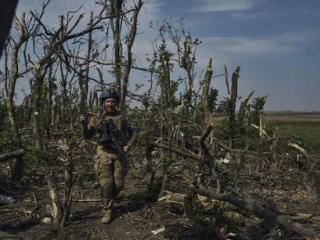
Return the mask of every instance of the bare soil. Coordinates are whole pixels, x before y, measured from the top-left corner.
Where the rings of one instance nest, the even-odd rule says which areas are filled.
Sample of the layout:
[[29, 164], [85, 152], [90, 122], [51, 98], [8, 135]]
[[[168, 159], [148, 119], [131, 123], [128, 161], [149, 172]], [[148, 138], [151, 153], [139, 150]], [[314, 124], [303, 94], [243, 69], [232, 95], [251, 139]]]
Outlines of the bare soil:
[[[71, 219], [63, 229], [50, 224], [40, 223], [49, 214], [45, 211], [49, 204], [48, 193], [45, 181], [42, 177], [28, 186], [23, 186], [13, 189], [4, 188], [8, 192], [15, 192], [16, 203], [0, 206], [0, 230], [8, 234], [12, 234], [15, 238], [3, 237], [1, 239], [120, 239], [124, 240], [129, 239], [227, 239], [228, 233], [235, 233], [236, 237], [228, 239], [303, 239], [293, 233], [287, 232], [272, 223], [259, 219], [237, 209], [238, 217], [229, 221], [212, 215], [212, 210], [203, 211], [203, 217], [200, 221], [187, 217], [181, 204], [168, 204], [161, 202], [153, 201], [147, 193], [145, 179], [133, 179], [137, 172], [130, 176], [129, 172], [125, 191], [118, 200], [115, 209], [113, 222], [108, 225], [100, 224], [101, 212], [100, 202], [78, 202], [78, 200], [99, 198], [99, 190], [94, 180], [86, 182], [84, 187], [79, 184], [74, 192]], [[317, 176], [289, 168], [287, 172], [279, 171], [269, 171], [258, 173], [244, 173], [239, 175], [239, 183], [235, 190], [241, 193], [242, 197], [251, 198], [264, 202], [267, 207], [275, 208], [284, 214], [292, 216], [305, 225], [320, 232], [320, 210], [318, 206]], [[168, 180], [168, 188], [180, 189], [175, 182]], [[156, 235], [150, 232], [161, 228], [164, 230]], [[30, 211], [34, 211], [31, 218]]]

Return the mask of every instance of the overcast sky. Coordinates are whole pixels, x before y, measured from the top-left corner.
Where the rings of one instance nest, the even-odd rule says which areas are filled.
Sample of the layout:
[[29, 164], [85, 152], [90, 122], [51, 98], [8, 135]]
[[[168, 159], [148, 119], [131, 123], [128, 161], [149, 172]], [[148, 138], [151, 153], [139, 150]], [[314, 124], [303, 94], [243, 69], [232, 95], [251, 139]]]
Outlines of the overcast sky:
[[[320, 73], [319, 69], [320, 49], [320, 0], [146, 0], [141, 13], [138, 38], [134, 46], [138, 64], [144, 64], [144, 53], [150, 52], [151, 42], [155, 37], [155, 32], [148, 28], [149, 21], [153, 21], [171, 18], [174, 21], [184, 17], [185, 26], [191, 33], [194, 38], [200, 38], [203, 42], [198, 52], [198, 69], [204, 69], [209, 57], [214, 59], [214, 70], [216, 74], [223, 73], [223, 64], [227, 64], [230, 73], [237, 65], [241, 65], [241, 75], [239, 81], [239, 94], [245, 97], [251, 90], [256, 89], [256, 96], [269, 95], [266, 110], [320, 111], [320, 102], [318, 98], [318, 93], [320, 89]], [[57, 16], [65, 13], [69, 10], [73, 10], [82, 4], [86, 13], [95, 8], [94, 0], [52, 0], [46, 15], [46, 20], [52, 24], [58, 21]], [[18, 14], [29, 9], [38, 8], [41, 4], [42, 0], [19, 0]], [[219, 89], [221, 94], [225, 94], [224, 78], [213, 80], [213, 86]], [[131, 79], [138, 82], [142, 79]], [[133, 78], [139, 75], [132, 74]]]

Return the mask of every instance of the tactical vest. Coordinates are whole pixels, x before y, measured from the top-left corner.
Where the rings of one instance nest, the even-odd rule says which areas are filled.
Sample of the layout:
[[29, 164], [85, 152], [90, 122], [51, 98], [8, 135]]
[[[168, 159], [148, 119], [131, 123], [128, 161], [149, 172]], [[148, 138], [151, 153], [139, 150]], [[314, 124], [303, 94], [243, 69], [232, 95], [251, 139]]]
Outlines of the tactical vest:
[[[128, 140], [128, 129], [124, 116], [120, 113], [118, 112], [110, 114], [108, 113], [102, 112], [100, 116], [99, 126], [98, 128], [99, 138], [102, 144], [103, 140], [102, 142], [104, 135], [102, 134], [106, 134], [109, 136], [104, 136], [111, 139], [106, 139], [111, 142], [113, 137], [120, 146], [126, 145], [126, 144]], [[104, 126], [105, 123], [108, 126]]]

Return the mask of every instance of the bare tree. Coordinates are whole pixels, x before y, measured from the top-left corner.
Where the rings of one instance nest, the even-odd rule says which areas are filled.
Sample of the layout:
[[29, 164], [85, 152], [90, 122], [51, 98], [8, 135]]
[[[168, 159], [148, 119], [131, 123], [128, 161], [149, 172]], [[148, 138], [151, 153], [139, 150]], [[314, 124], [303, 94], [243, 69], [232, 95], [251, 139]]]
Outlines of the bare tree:
[[45, 148], [44, 144], [42, 120], [43, 116], [43, 93], [44, 79], [48, 71], [52, 65], [57, 59], [64, 60], [63, 55], [65, 52], [63, 45], [67, 41], [75, 39], [90, 33], [91, 32], [98, 29], [102, 29], [103, 27], [97, 25], [101, 22], [101, 18], [97, 18], [94, 22], [85, 29], [81, 31], [74, 33], [73, 32], [80, 22], [83, 16], [84, 15], [80, 14], [73, 23], [69, 17], [64, 25], [62, 20], [59, 29], [53, 32], [44, 25], [36, 12], [31, 12], [32, 15], [42, 28], [42, 33], [34, 37], [38, 38], [43, 41], [43, 47], [42, 56], [38, 56], [34, 64], [34, 68], [33, 75], [34, 78], [31, 85], [31, 89], [33, 98], [33, 131], [35, 136], [37, 149], [42, 150]]
[[124, 111], [126, 106], [126, 98], [128, 90], [128, 88], [129, 76], [132, 68], [133, 62], [132, 49], [135, 39], [137, 31], [138, 16], [140, 12], [141, 8], [143, 4], [142, 0], [139, 0], [137, 4], [135, 5], [133, 15], [129, 24], [131, 25], [129, 32], [126, 37], [127, 53], [125, 70], [124, 71], [123, 81], [121, 95], [121, 107], [122, 111]]
[[128, 8], [129, 4], [130, 3], [126, 3], [122, 0], [106, 0], [102, 3], [107, 10], [107, 17], [110, 18], [110, 23], [113, 39], [113, 59], [112, 63], [113, 67], [113, 73], [115, 77], [115, 84], [114, 88], [121, 94], [121, 101], [120, 106], [122, 111], [124, 111], [126, 106], [126, 99], [128, 91], [129, 76], [132, 68], [134, 59], [133, 57], [132, 50], [135, 39], [137, 32], [138, 18], [143, 2], [142, 0], [139, 0], [135, 3], [134, 1], [132, 7]]
[[[24, 13], [21, 20], [15, 19], [16, 28], [19, 33], [19, 37], [17, 41], [11, 38], [11, 44], [7, 44], [7, 49], [5, 53], [8, 59], [9, 49], [12, 43], [11, 61], [10, 65], [11, 69], [9, 74], [7, 71], [5, 82], [6, 81], [6, 90], [7, 99], [6, 103], [7, 107], [8, 115], [15, 143], [20, 145], [20, 143], [14, 111], [14, 98], [16, 87], [16, 85], [18, 78], [23, 76], [23, 72], [19, 72], [19, 52], [28, 39], [30, 35], [30, 30], [28, 30], [28, 26], [26, 24], [25, 15]], [[8, 70], [8, 66], [5, 66], [6, 71]]]
[[[6, 103], [7, 108], [8, 116], [10, 122], [14, 145], [18, 148], [22, 148], [20, 137], [19, 138], [17, 123], [15, 114], [15, 110], [14, 97], [16, 92], [16, 88], [17, 80], [22, 77], [32, 69], [28, 67], [26, 55], [27, 43], [30, 37], [35, 33], [37, 29], [37, 25], [34, 19], [29, 19], [27, 22], [26, 17], [24, 12], [20, 20], [15, 16], [15, 27], [17, 31], [18, 35], [17, 40], [10, 38], [7, 45], [5, 52], [5, 64], [4, 68], [5, 70], [5, 81]], [[21, 175], [23, 168], [23, 162], [22, 158], [18, 158], [13, 169], [12, 179], [15, 181], [18, 181]], [[20, 62], [24, 62], [25, 68], [23, 69], [19, 69]], [[8, 61], [9, 55], [11, 59], [10, 67]]]
[[230, 137], [230, 147], [232, 147], [235, 135], [236, 125], [236, 104], [238, 93], [238, 81], [240, 74], [240, 66], [238, 66], [233, 73], [232, 76], [231, 82], [232, 82], [231, 86], [230, 105], [229, 121]]

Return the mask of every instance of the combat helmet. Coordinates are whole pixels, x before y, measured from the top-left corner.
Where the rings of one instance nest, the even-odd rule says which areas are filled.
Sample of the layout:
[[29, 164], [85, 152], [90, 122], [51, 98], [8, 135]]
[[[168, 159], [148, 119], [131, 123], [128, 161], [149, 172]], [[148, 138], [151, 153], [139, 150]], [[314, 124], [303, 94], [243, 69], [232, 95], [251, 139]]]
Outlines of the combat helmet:
[[104, 100], [107, 98], [112, 98], [116, 99], [116, 100], [118, 104], [120, 100], [120, 96], [118, 92], [114, 91], [106, 91], [102, 93], [99, 98], [100, 105], [103, 105]]

